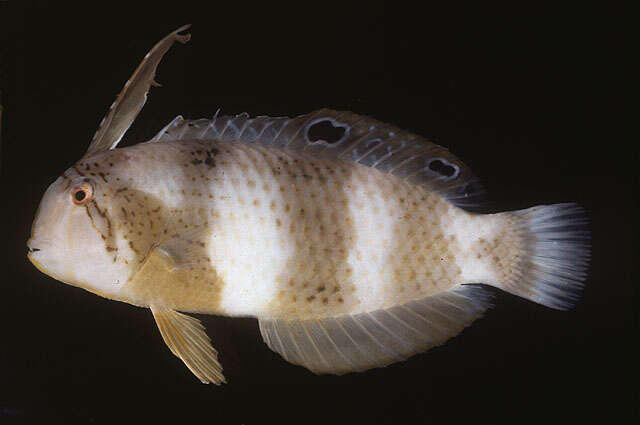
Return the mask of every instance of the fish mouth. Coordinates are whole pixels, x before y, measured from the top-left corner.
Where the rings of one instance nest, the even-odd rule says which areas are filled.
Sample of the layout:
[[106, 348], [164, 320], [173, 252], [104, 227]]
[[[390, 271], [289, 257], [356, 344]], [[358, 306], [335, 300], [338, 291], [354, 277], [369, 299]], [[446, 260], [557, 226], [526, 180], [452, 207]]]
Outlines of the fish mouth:
[[34, 248], [30, 246], [30, 239], [27, 244], [27, 257], [37, 270], [46, 275], [60, 282], [76, 287], [86, 290], [102, 297], [111, 299], [109, 295], [92, 287], [85, 282], [81, 281], [72, 280], [64, 279], [52, 272], [44, 266], [37, 260], [33, 256], [38, 252], [42, 250], [38, 248]]
[[[34, 247], [32, 243], [33, 237], [27, 241], [27, 257], [31, 263], [35, 266], [38, 271], [57, 280], [62, 281], [62, 280], [48, 269], [41, 263], [35, 258], [38, 257], [38, 253], [45, 252], [40, 248]], [[44, 248], [50, 247], [46, 241], [40, 240], [38, 244], [39, 246], [46, 245]]]
[[52, 272], [44, 266], [34, 258], [34, 254], [41, 250], [37, 248], [28, 248], [29, 252], [28, 251], [27, 257], [37, 270], [46, 275], [60, 282], [84, 289], [92, 292], [96, 293], [101, 296], [105, 296], [103, 294], [93, 290], [87, 285], [85, 283], [81, 282], [64, 279]]
[[32, 236], [27, 240], [26, 244], [27, 248], [27, 253], [29, 254], [31, 253], [40, 251], [40, 248], [36, 248], [32, 246], [33, 236]]
[[40, 251], [42, 249], [33, 247], [31, 245], [32, 238], [30, 238], [27, 242], [27, 256], [28, 258], [35, 267], [41, 272], [47, 275], [49, 275], [49, 274], [43, 266], [36, 260], [34, 258], [33, 254]]

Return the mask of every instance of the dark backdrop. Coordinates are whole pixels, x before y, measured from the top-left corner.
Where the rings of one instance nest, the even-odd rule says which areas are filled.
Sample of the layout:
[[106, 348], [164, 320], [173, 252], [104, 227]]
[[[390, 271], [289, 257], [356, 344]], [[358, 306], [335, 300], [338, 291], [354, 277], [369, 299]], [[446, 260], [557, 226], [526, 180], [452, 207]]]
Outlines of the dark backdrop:
[[[630, 35], [618, 19], [630, 11], [541, 8], [512, 10], [463, 7], [417, 9], [409, 4], [299, 2], [296, 6], [214, 1], [202, 5], [87, 2], [87, 6], [40, 2], [25, 6], [12, 2], [0, 2], [0, 76], [4, 112], [2, 134], [2, 275], [0, 289], [0, 423], [124, 423], [135, 420], [183, 420], [179, 423], [259, 424], [280, 423], [369, 424], [432, 423], [630, 423], [637, 414], [637, 320], [632, 307], [635, 180], [624, 158], [638, 159], [618, 130], [622, 73], [636, 52], [620, 46]], [[179, 113], [191, 118], [211, 117], [219, 106], [223, 112], [294, 116], [322, 107], [356, 111], [435, 139], [470, 164], [486, 185], [496, 210], [520, 209], [539, 204], [574, 201], [587, 208], [593, 233], [593, 261], [583, 298], [572, 312], [558, 312], [507, 294], [497, 294], [495, 308], [458, 337], [440, 347], [390, 367], [340, 377], [316, 375], [285, 362], [262, 343], [255, 320], [200, 316], [219, 352], [229, 383], [221, 387], [201, 385], [164, 345], [149, 311], [104, 299], [56, 281], [37, 271], [27, 260], [25, 244], [39, 199], [49, 183], [83, 154], [105, 111], [148, 49], [162, 37], [184, 23], [193, 23], [191, 43], [174, 46], [159, 68], [158, 79], [165, 87], [152, 90], [146, 107], [125, 137], [126, 144], [144, 141]]]

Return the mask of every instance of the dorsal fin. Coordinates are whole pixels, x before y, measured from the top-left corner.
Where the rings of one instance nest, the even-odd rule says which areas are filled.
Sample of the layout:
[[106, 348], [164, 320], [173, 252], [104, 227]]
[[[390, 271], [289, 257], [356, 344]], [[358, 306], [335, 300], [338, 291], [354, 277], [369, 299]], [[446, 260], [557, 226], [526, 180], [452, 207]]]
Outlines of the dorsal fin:
[[177, 117], [152, 138], [152, 143], [177, 140], [210, 140], [228, 142], [255, 143], [264, 146], [327, 156], [376, 168], [440, 193], [457, 206], [471, 210], [479, 206], [484, 193], [470, 169], [445, 148], [414, 134], [365, 116], [327, 109], [323, 109], [294, 118], [262, 116], [251, 118], [245, 113], [235, 116], [216, 116], [212, 119], [185, 120], [181, 115]]
[[114, 149], [144, 106], [151, 85], [160, 86], [154, 79], [159, 62], [175, 41], [186, 43], [190, 38], [189, 34], [184, 35], [178, 34], [191, 26], [186, 24], [165, 37], [150, 50], [136, 69], [119, 94], [100, 124], [89, 146], [86, 155], [100, 151]]

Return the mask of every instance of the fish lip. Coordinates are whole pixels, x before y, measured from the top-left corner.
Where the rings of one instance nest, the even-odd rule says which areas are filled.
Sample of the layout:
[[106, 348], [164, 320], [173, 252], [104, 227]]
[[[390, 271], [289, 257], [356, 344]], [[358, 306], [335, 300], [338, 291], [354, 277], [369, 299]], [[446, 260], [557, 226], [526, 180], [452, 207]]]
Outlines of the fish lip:
[[28, 258], [31, 262], [36, 268], [38, 270], [42, 273], [46, 275], [51, 276], [50, 272], [36, 260], [33, 257], [33, 252], [29, 252], [27, 255]]
[[[38, 271], [57, 280], [62, 281], [61, 279], [49, 270], [34, 257], [34, 253], [35, 254], [44, 250], [40, 248], [36, 248], [32, 247], [32, 242], [34, 238], [32, 236], [27, 242], [27, 257], [31, 263], [35, 266]], [[47, 248], [48, 244], [48, 240], [38, 240], [38, 245]]]
[[[32, 236], [27, 240], [26, 244], [27, 248], [27, 253], [28, 255], [42, 250], [41, 248], [35, 247], [33, 245], [34, 237]], [[38, 244], [40, 247], [44, 243], [46, 246], [47, 242], [48, 241], [44, 241], [40, 240]]]
[[35, 253], [31, 252], [27, 254], [28, 258], [38, 271], [60, 282], [91, 291], [91, 289], [87, 285], [82, 282], [71, 281], [62, 279], [57, 275], [49, 270], [36, 260], [33, 255]]
[[32, 253], [40, 251], [40, 249], [38, 248], [32, 248], [31, 243], [33, 238], [29, 238], [26, 244], [27, 248], [27, 255], [28, 255]]
[[[28, 252], [27, 257], [35, 267], [39, 271], [44, 274], [60, 282], [76, 287], [83, 289], [109, 299], [109, 295], [103, 292], [90, 287], [89, 285], [84, 282], [80, 281], [76, 281], [66, 280], [48, 270], [40, 263], [35, 259], [33, 255], [36, 251]], [[41, 249], [36, 249], [39, 251]]]

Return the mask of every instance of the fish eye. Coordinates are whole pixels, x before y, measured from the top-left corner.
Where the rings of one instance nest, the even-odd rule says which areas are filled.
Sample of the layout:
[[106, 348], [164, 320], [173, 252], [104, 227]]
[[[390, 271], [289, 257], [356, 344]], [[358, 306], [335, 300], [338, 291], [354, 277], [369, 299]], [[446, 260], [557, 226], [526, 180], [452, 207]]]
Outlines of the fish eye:
[[71, 197], [74, 204], [78, 205], [82, 205], [91, 199], [93, 193], [93, 189], [90, 184], [85, 182], [71, 189]]

